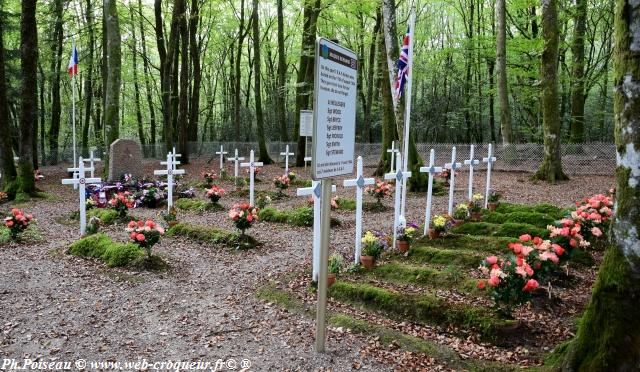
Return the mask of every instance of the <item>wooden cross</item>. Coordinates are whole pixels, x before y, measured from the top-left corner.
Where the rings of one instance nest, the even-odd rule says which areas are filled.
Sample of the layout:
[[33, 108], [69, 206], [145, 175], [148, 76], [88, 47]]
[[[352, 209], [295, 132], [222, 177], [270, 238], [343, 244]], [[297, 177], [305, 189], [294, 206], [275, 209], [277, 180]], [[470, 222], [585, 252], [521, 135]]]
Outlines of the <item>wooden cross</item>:
[[239, 162], [246, 159], [243, 157], [239, 157], [238, 154], [238, 150], [236, 147], [235, 152], [235, 156], [231, 158], [228, 158], [228, 161], [233, 161], [234, 163], [234, 177], [237, 179], [239, 175]]
[[481, 162], [477, 159], [474, 159], [475, 146], [472, 144], [470, 147], [470, 157], [468, 160], [464, 160], [464, 165], [468, 165], [469, 167], [468, 193], [468, 200], [472, 200], [473, 192], [473, 178], [474, 166], [479, 164]]
[[220, 171], [222, 171], [224, 166], [224, 155], [228, 154], [226, 153], [228, 152], [224, 151], [223, 145], [220, 146], [220, 151], [216, 152], [216, 155], [220, 155]]
[[418, 170], [423, 173], [428, 173], [428, 182], [427, 199], [427, 203], [425, 213], [425, 222], [423, 235], [427, 235], [431, 220], [432, 192], [433, 194], [433, 182], [434, 176], [442, 171], [442, 167], [438, 167], [434, 166], [435, 158], [435, 153], [434, 149], [431, 149], [430, 154], [429, 167], [422, 167]]
[[484, 207], [487, 208], [490, 187], [491, 173], [493, 164], [496, 160], [496, 157], [493, 156], [493, 148], [491, 142], [488, 146], [488, 154], [482, 161], [487, 164], [487, 175], [486, 180], [485, 199], [485, 203]]
[[255, 162], [254, 154], [254, 150], [250, 150], [250, 155], [249, 162], [241, 163], [241, 167], [248, 167], [250, 175], [250, 186], [249, 184], [250, 192], [250, 206], [254, 206], [254, 185], [255, 171], [256, 167], [264, 166], [262, 162]]
[[94, 164], [95, 162], [99, 162], [102, 160], [99, 158], [95, 158], [94, 155], [94, 150], [90, 150], [90, 157], [87, 159], [83, 159], [83, 161], [85, 161], [89, 162], [90, 166], [89, 168], [90, 170], [90, 177], [93, 178], [95, 169]]
[[281, 152], [280, 155], [285, 157], [285, 175], [288, 175], [289, 171], [289, 156], [292, 156], [296, 154], [289, 152], [289, 145], [286, 145], [286, 147], [285, 152]]
[[167, 155], [167, 159], [166, 162], [160, 162], [166, 165], [166, 170], [154, 170], [154, 175], [167, 175], [167, 196], [167, 209], [169, 213], [173, 205], [173, 187], [174, 181], [173, 176], [176, 175], [185, 174], [185, 170], [181, 169], [179, 170], [175, 168], [179, 162], [175, 161], [173, 153], [169, 152]]
[[448, 214], [452, 216], [453, 209], [454, 197], [455, 173], [456, 169], [462, 168], [462, 164], [456, 161], [456, 149], [455, 145], [452, 149], [451, 158], [451, 162], [445, 164], [445, 168], [450, 170], [450, 186], [449, 195]]
[[395, 158], [396, 162], [396, 172], [388, 173], [384, 175], [385, 179], [389, 180], [396, 179], [395, 186], [394, 216], [393, 237], [393, 247], [395, 248], [397, 236], [398, 227], [402, 226], [406, 223], [406, 219], [401, 213], [401, 199], [402, 191], [403, 179], [412, 177], [412, 171], [402, 171], [402, 162], [401, 155], [399, 152]]
[[[312, 281], [318, 282], [317, 281], [320, 263], [320, 241], [321, 233], [320, 235], [321, 223], [321, 207], [322, 189], [320, 181], [312, 181], [312, 187], [298, 188], [297, 191], [297, 196], [312, 196], [314, 202], [313, 205], [314, 218], [313, 231], [312, 267]], [[336, 193], [336, 186], [332, 184], [332, 193]]]
[[356, 187], [356, 225], [355, 248], [355, 263], [358, 264], [360, 260], [361, 250], [362, 222], [362, 215], [363, 193], [365, 186], [375, 184], [375, 178], [363, 178], [363, 170], [362, 157], [358, 155], [357, 162], [357, 168], [356, 179], [343, 180], [343, 187]]
[[85, 188], [87, 184], [98, 184], [103, 181], [99, 178], [85, 178], [85, 172], [89, 171], [93, 172], [93, 168], [85, 168], [83, 159], [80, 156], [78, 163], [78, 167], [68, 168], [68, 172], [74, 172], [74, 177], [69, 179], [62, 179], [62, 185], [73, 185], [79, 189], [79, 193], [80, 227], [80, 234], [84, 235], [86, 231], [86, 193]]

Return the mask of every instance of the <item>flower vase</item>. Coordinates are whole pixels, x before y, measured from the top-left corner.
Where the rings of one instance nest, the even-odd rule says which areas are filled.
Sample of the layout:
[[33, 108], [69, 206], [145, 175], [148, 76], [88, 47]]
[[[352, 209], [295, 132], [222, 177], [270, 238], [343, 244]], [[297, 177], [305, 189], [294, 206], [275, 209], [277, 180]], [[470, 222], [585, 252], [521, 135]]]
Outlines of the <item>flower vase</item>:
[[430, 229], [429, 232], [429, 238], [433, 240], [434, 239], [436, 239], [440, 237], [440, 231], [432, 229]]
[[408, 251], [410, 246], [410, 244], [408, 241], [402, 240], [397, 240], [397, 242], [396, 242], [398, 250], [403, 253]]
[[476, 221], [480, 221], [482, 218], [482, 212], [471, 212], [470, 216], [471, 220]]
[[498, 203], [496, 202], [489, 202], [487, 206], [490, 211], [495, 211], [497, 209], [498, 205]]
[[373, 268], [375, 264], [375, 260], [373, 256], [361, 256], [360, 259], [361, 264], [367, 269], [371, 269]]
[[328, 273], [327, 278], [327, 288], [329, 288], [335, 283], [336, 279], [336, 274], [332, 273]]

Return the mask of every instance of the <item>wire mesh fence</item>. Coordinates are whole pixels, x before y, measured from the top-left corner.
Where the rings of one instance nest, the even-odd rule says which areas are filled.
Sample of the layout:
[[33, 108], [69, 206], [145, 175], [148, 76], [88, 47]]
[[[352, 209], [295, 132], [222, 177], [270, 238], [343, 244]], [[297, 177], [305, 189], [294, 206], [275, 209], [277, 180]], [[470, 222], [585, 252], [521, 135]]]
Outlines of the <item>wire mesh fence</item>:
[[[613, 175], [616, 164], [616, 155], [614, 143], [593, 142], [580, 144], [563, 144], [561, 148], [563, 169], [569, 175], [585, 174], [590, 175]], [[541, 164], [543, 157], [543, 144], [515, 144], [506, 146], [497, 143], [494, 147], [494, 156], [498, 159], [494, 164], [494, 170], [512, 171], [535, 172]], [[191, 158], [203, 158], [207, 160], [219, 156], [214, 153], [219, 150], [222, 144], [228, 156], [233, 156], [233, 152], [237, 148], [240, 155], [247, 157], [251, 149], [258, 152], [258, 144], [254, 142], [190, 142], [188, 147]], [[417, 143], [417, 149], [424, 161], [428, 161], [430, 149], [435, 149], [435, 165], [443, 165], [451, 161], [451, 150], [455, 145], [457, 154], [457, 161], [461, 162], [470, 158], [470, 144], [435, 143]], [[363, 156], [364, 167], [374, 167], [378, 164], [383, 148], [381, 143], [357, 143], [355, 149], [356, 156]], [[284, 158], [280, 154], [288, 143], [291, 152], [297, 153], [297, 142], [269, 142], [266, 147], [272, 159], [277, 162], [284, 162]], [[154, 145], [146, 145], [142, 146], [143, 153], [146, 158], [153, 158], [160, 159], [165, 157], [167, 152], [164, 143], [158, 143]], [[475, 144], [475, 159], [481, 159], [487, 156], [488, 144]], [[60, 160], [68, 162], [72, 162], [72, 149], [66, 149], [60, 153]], [[96, 156], [105, 157], [105, 149], [95, 149]], [[307, 154], [311, 155], [311, 140], [307, 144]], [[85, 149], [79, 149], [77, 154], [89, 154]], [[480, 163], [481, 169], [486, 164]]]

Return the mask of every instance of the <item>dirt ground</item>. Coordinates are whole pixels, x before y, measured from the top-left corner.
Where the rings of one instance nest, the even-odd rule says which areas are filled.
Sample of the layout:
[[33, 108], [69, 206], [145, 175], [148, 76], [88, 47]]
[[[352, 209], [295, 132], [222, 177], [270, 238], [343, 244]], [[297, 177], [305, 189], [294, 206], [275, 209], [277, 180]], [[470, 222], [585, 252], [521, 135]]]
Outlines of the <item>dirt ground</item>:
[[[363, 370], [394, 370], [394, 364], [381, 364], [364, 351], [370, 339], [329, 327], [326, 354], [317, 354], [314, 350], [314, 321], [300, 315], [292, 314], [257, 299], [254, 292], [257, 287], [286, 272], [311, 266], [312, 229], [260, 222], [248, 232], [264, 244], [256, 250], [239, 252], [205, 246], [179, 238], [164, 237], [154, 250], [171, 265], [167, 273], [136, 272], [108, 268], [99, 262], [67, 255], [64, 250], [79, 236], [77, 224], [61, 223], [77, 206], [77, 194], [71, 187], [60, 185], [60, 179], [66, 176], [62, 166], [41, 168], [46, 179], [37, 185], [55, 198], [51, 200], [32, 201], [18, 205], [36, 218], [45, 240], [32, 246], [12, 244], [0, 246], [0, 358], [35, 359], [46, 361], [136, 361], [144, 359], [150, 362], [175, 361], [198, 361], [235, 360], [240, 370], [242, 360], [249, 360], [252, 370], [350, 370], [357, 367]], [[577, 199], [608, 190], [614, 183], [613, 176], [580, 176], [553, 186], [529, 181], [530, 174], [495, 172], [492, 176], [493, 187], [502, 191], [506, 202], [521, 203], [547, 202], [566, 207]], [[331, 247], [352, 260], [355, 222], [354, 212], [338, 211], [334, 214], [343, 222], [341, 227], [332, 229]], [[233, 229], [225, 211], [198, 213], [180, 212], [179, 219], [196, 224]], [[407, 220], [423, 223], [425, 204], [425, 193], [409, 194], [407, 205]], [[393, 210], [364, 217], [364, 230], [378, 229], [392, 232]], [[216, 159], [209, 165], [197, 159], [186, 167], [186, 181], [199, 179], [200, 171], [206, 168], [218, 172]], [[271, 180], [282, 172], [281, 166], [267, 166], [261, 182], [256, 184], [257, 190], [275, 190]], [[289, 197], [273, 203], [279, 208], [307, 205], [306, 198], [295, 196], [295, 190], [288, 189]], [[458, 176], [456, 197], [461, 201], [466, 199], [467, 174], [461, 172]], [[159, 210], [135, 209], [130, 212], [133, 216], [158, 219]], [[127, 237], [121, 225], [104, 229], [114, 239], [124, 241]], [[447, 197], [434, 197], [434, 214], [446, 210]], [[477, 172], [474, 184], [476, 190], [484, 190], [484, 172]], [[337, 195], [354, 199], [355, 190], [342, 188], [340, 180]], [[224, 196], [220, 203], [227, 208], [243, 199]], [[156, 162], [144, 161], [148, 172], [160, 165]], [[295, 169], [299, 177], [309, 179], [304, 169]], [[230, 182], [223, 183], [227, 190], [233, 189]], [[0, 210], [6, 210], [10, 205], [0, 206]], [[384, 202], [392, 207], [392, 199]]]

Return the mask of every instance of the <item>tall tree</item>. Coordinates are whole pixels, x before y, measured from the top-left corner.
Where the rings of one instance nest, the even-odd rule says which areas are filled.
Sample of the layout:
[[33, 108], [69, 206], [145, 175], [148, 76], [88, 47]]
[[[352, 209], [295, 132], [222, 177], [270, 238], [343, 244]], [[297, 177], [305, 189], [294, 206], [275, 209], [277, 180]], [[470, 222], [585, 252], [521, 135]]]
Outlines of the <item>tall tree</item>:
[[[93, 96], [93, 80], [95, 39], [94, 30], [94, 14], [92, 0], [86, 0], [85, 19], [89, 41], [88, 46], [88, 52], [86, 56], [87, 66], [87, 70], [84, 85], [84, 98], [85, 102], [84, 117], [84, 122], [82, 130], [82, 148], [86, 151], [88, 151], [89, 143], [89, 130], [92, 112]], [[96, 137], [100, 133], [94, 133]], [[89, 155], [86, 152], [85, 155]]]
[[587, 16], [587, 0], [576, 0], [574, 20], [573, 41], [571, 48], [573, 58], [572, 63], [571, 106], [570, 129], [571, 134], [570, 138], [571, 142], [578, 143], [583, 142], [584, 138], [584, 126], [585, 92], [584, 69], [585, 61], [585, 36]]
[[33, 155], [34, 123], [37, 123], [37, 113], [38, 109], [37, 98], [37, 74], [38, 44], [36, 18], [36, 8], [37, 0], [22, 0], [20, 41], [21, 71], [21, 81], [20, 96], [21, 100], [20, 109], [20, 146], [18, 168], [18, 187], [20, 192], [31, 194], [36, 191], [34, 174]]
[[2, 178], [0, 181], [4, 183], [4, 189], [10, 193], [12, 198], [16, 192], [13, 186], [17, 174], [13, 157], [13, 150], [11, 141], [12, 137], [12, 129], [9, 120], [7, 92], [5, 69], [4, 34], [4, 22], [0, 22], [0, 133], [3, 133], [0, 137], [0, 162], [2, 166]]
[[544, 151], [542, 163], [534, 178], [554, 183], [567, 178], [562, 169], [560, 121], [558, 103], [557, 73], [558, 47], [559, 38], [557, 7], [556, 0], [542, 0], [542, 33], [544, 45], [541, 60], [541, 99], [543, 118]]
[[63, 0], [55, 0], [52, 4], [55, 18], [52, 50], [51, 71], [51, 122], [48, 135], [49, 139], [49, 153], [50, 155], [49, 164], [57, 164], [58, 160], [58, 144], [60, 127], [61, 115], [60, 80], [60, 75], [62, 55], [63, 27], [62, 28], [63, 16]]
[[[106, 87], [104, 91], [105, 97], [103, 125], [106, 133], [106, 145], [110, 146], [115, 140], [119, 138], [119, 120], [121, 77], [121, 37], [116, 0], [104, 0], [104, 21], [106, 34], [104, 40], [107, 44], [102, 46], [106, 51], [106, 79], [103, 83]], [[105, 169], [108, 169], [109, 156], [106, 156]], [[120, 175], [109, 175], [112, 177]]]
[[134, 17], [134, 12], [133, 5], [130, 4], [129, 13], [130, 13], [131, 29], [131, 45], [132, 65], [134, 88], [134, 102], [139, 141], [145, 151], [146, 149], [144, 146], [146, 142], [145, 139], [144, 129], [140, 99], [140, 89], [138, 77], [138, 69], [137, 56], [138, 52], [137, 48], [136, 25]]
[[277, 0], [277, 39], [278, 53], [277, 76], [277, 89], [276, 100], [277, 120], [280, 130], [280, 140], [287, 143], [289, 140], [286, 117], [286, 60], [284, 40], [284, 28], [283, 5], [283, 0]]
[[254, 70], [254, 87], [255, 99], [256, 121], [259, 146], [259, 161], [265, 164], [270, 164], [274, 162], [270, 157], [267, 149], [264, 128], [264, 117], [262, 109], [261, 84], [261, 64], [260, 41], [259, 21], [258, 4], [258, 0], [253, 0], [252, 26], [253, 32], [253, 38], [254, 60], [253, 64]]
[[200, 60], [201, 44], [197, 37], [198, 31], [198, 27], [200, 23], [200, 13], [199, 0], [192, 0], [189, 21], [189, 37], [193, 84], [191, 92], [189, 108], [189, 141], [198, 141], [198, 136], [200, 105], [200, 95], [202, 76], [202, 69]]
[[317, 27], [317, 22], [321, 9], [321, 0], [304, 0], [303, 5], [303, 28], [301, 44], [301, 52], [297, 77], [296, 92], [296, 102], [294, 114], [295, 122], [293, 133], [293, 138], [298, 138], [296, 156], [296, 166], [303, 166], [305, 153], [305, 138], [299, 136], [300, 124], [300, 111], [305, 110], [310, 108], [310, 97], [312, 93], [314, 84], [315, 42]]
[[190, 67], [189, 56], [189, 32], [187, 22], [187, 14], [184, 0], [175, 1], [175, 5], [180, 7], [179, 11], [180, 55], [182, 65], [180, 71], [180, 84], [178, 110], [178, 121], [179, 129], [178, 133], [179, 149], [182, 156], [181, 161], [186, 164], [189, 164], [188, 143], [189, 111], [188, 107], [189, 81], [189, 71]]
[[139, 25], [143, 63], [144, 78], [146, 97], [149, 112], [150, 132], [151, 156], [155, 156], [156, 130], [156, 123], [155, 108], [153, 103], [152, 92], [149, 75], [150, 75], [149, 59], [147, 56], [146, 43], [145, 30], [143, 22], [142, 4], [142, 0], [138, 0]]
[[512, 128], [511, 123], [511, 114], [508, 93], [508, 85], [506, 65], [506, 0], [496, 0], [496, 9], [497, 17], [496, 59], [497, 79], [498, 97], [500, 105], [500, 121], [503, 144], [507, 145], [513, 142]]
[[612, 245], [608, 247], [594, 287], [591, 299], [581, 319], [576, 337], [569, 345], [563, 364], [564, 371], [636, 371], [640, 365], [640, 319], [637, 315], [640, 304], [640, 242], [638, 234], [640, 230], [640, 43], [640, 3], [632, 0], [615, 0], [614, 114], [615, 128], [615, 141], [617, 153], [615, 216], [612, 229]]
[[234, 82], [234, 124], [235, 134], [234, 141], [241, 141], [240, 132], [241, 134], [241, 72], [242, 50], [244, 39], [249, 30], [247, 26], [245, 31], [244, 16], [244, 8], [245, 0], [240, 0], [240, 10], [238, 32], [236, 50], [236, 58], [234, 66], [235, 69], [234, 74], [235, 81]]

